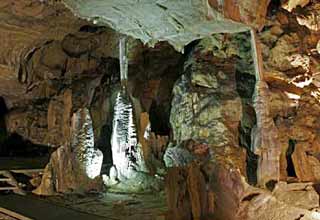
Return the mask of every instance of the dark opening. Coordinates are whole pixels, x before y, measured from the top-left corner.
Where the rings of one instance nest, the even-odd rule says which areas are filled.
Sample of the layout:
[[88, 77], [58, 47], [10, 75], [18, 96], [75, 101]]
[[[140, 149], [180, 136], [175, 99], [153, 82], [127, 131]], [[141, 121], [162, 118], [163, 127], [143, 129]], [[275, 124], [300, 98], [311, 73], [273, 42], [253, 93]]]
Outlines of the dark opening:
[[85, 25], [81, 27], [80, 27], [79, 31], [82, 32], [94, 33], [105, 30], [106, 28], [102, 26], [101, 26]]
[[1, 96], [0, 99], [0, 155], [3, 150], [3, 142], [6, 140], [7, 136], [7, 132], [5, 120], [5, 116], [7, 112], [7, 107], [5, 101]]
[[100, 133], [100, 136], [96, 142], [96, 147], [103, 152], [103, 167], [101, 171], [102, 174], [109, 174], [109, 171], [113, 164], [112, 151], [111, 144], [112, 126], [112, 122], [110, 122], [103, 126]]
[[271, 191], [273, 191], [273, 190], [275, 187], [277, 183], [277, 181], [275, 180], [271, 180], [267, 182], [266, 185], [267, 189]]
[[247, 151], [246, 158], [246, 169], [248, 181], [248, 183], [252, 185], [256, 185], [257, 181], [257, 175], [258, 161], [259, 157], [252, 152], [250, 147], [251, 145], [251, 136], [250, 136], [252, 128], [246, 128], [246, 132], [241, 126], [239, 126], [240, 136], [240, 146], [246, 148], [246, 153]]
[[271, 17], [277, 13], [277, 11], [279, 11], [280, 6], [281, 8], [281, 0], [271, 0], [271, 1], [268, 6], [267, 15], [269, 17]]
[[248, 178], [248, 183], [252, 185], [256, 185], [257, 183], [257, 174], [258, 160], [258, 156], [256, 155], [251, 151], [247, 151], [247, 156], [246, 161], [247, 165], [246, 169]]
[[260, 195], [260, 193], [255, 193], [251, 194], [247, 196], [242, 199], [242, 202], [246, 201], [250, 201], [254, 198]]
[[1, 144], [0, 157], [48, 157], [51, 152], [54, 150], [47, 147], [49, 146], [39, 145], [35, 144], [30, 141], [23, 138], [23, 137], [16, 133], [13, 133], [6, 136]]
[[297, 177], [296, 174], [292, 158], [292, 154], [294, 153], [296, 142], [296, 140], [294, 140], [290, 139], [289, 141], [289, 145], [286, 153], [287, 167], [287, 175], [290, 177]]
[[170, 133], [169, 116], [170, 118], [170, 109], [165, 107], [166, 106], [158, 106], [155, 101], [153, 101], [149, 112], [150, 118], [149, 118], [151, 126], [151, 131], [153, 132], [157, 135], [169, 135]]

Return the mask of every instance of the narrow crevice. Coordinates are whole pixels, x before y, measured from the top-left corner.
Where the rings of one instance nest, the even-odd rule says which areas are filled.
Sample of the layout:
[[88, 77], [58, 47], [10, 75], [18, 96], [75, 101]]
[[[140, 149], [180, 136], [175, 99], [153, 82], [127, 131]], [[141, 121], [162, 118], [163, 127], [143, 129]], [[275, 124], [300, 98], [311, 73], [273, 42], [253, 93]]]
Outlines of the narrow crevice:
[[111, 122], [107, 122], [101, 129], [100, 133], [100, 137], [98, 138], [96, 142], [95, 147], [102, 151], [103, 155], [104, 155], [103, 160], [103, 168], [101, 172], [103, 174], [108, 174], [111, 167], [113, 163], [112, 153], [111, 146], [111, 142], [110, 142], [112, 131], [112, 124]]
[[297, 177], [296, 174], [293, 161], [292, 158], [292, 154], [294, 153], [296, 142], [295, 140], [290, 139], [288, 144], [289, 144], [286, 154], [287, 166], [287, 173], [288, 177]]
[[294, 219], [297, 220], [299, 220], [303, 218], [304, 216], [304, 214], [300, 214], [298, 218]]
[[149, 114], [150, 116], [151, 132], [153, 132], [157, 135], [165, 135], [169, 136], [170, 132], [169, 117], [170, 112], [168, 112], [168, 109], [165, 109], [165, 106], [158, 106], [155, 101], [153, 101], [150, 108]]
[[256, 116], [255, 111], [252, 104], [252, 97], [254, 92], [255, 82], [255, 77], [247, 73], [243, 73], [236, 70], [236, 81], [237, 91], [242, 101], [243, 111], [240, 125], [239, 126], [239, 142], [240, 146], [245, 148], [247, 153], [246, 164], [246, 168], [247, 176], [249, 184], [254, 185], [257, 183], [257, 176], [258, 156], [253, 153], [251, 149], [251, 132], [256, 123]]
[[79, 32], [95, 33], [102, 31], [103, 31], [107, 28], [103, 26], [101, 26], [85, 25], [81, 27], [80, 26]]
[[246, 201], [250, 201], [254, 199], [256, 197], [260, 195], [260, 193], [254, 193], [252, 194], [251, 194], [247, 196], [242, 199], [242, 202]]

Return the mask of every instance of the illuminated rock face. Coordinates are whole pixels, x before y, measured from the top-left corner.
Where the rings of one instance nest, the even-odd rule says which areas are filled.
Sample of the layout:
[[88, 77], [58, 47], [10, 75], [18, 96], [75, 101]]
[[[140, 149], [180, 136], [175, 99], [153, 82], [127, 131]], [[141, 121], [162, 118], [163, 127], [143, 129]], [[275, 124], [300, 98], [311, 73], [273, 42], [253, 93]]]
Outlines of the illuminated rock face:
[[[201, 40], [192, 54], [190, 59], [186, 61], [184, 68], [186, 73], [176, 82], [173, 91], [173, 96], [171, 106], [170, 122], [173, 130], [173, 135], [177, 143], [190, 139], [200, 139], [219, 147], [230, 145], [236, 146], [238, 141], [238, 127], [242, 112], [241, 100], [236, 91], [235, 73], [237, 68], [236, 61], [231, 59], [235, 54], [242, 57], [245, 53], [238, 52], [236, 36], [240, 39], [240, 35], [228, 35], [228, 43], [223, 42], [223, 35], [217, 35]], [[220, 50], [215, 48], [225, 48]], [[248, 51], [251, 51], [249, 46]]]
[[103, 159], [103, 155], [101, 151], [97, 149], [94, 149], [94, 136], [91, 117], [88, 109], [84, 108], [75, 113], [73, 117], [73, 131], [74, 129], [72, 149], [73, 148], [81, 167], [85, 172], [88, 177], [92, 179], [100, 175]]
[[88, 108], [82, 108], [73, 114], [71, 131], [72, 137], [71, 144], [66, 143], [65, 145], [58, 148], [51, 156], [50, 163], [46, 166], [41, 184], [34, 192], [34, 193], [42, 195], [51, 195], [58, 193], [76, 192], [80, 193], [92, 191], [100, 191], [103, 189], [102, 180], [100, 177], [100, 173], [103, 159], [103, 155], [101, 151], [94, 148], [94, 138], [91, 117]]
[[113, 129], [112, 136], [111, 140], [112, 150], [113, 163], [116, 170], [118, 179], [121, 180], [125, 180], [129, 178], [134, 171], [140, 171], [142, 166], [142, 158], [140, 148], [136, 145], [138, 144], [136, 127], [134, 123], [134, 111], [133, 106], [129, 97], [124, 91], [120, 91], [117, 96], [116, 101], [114, 108]]

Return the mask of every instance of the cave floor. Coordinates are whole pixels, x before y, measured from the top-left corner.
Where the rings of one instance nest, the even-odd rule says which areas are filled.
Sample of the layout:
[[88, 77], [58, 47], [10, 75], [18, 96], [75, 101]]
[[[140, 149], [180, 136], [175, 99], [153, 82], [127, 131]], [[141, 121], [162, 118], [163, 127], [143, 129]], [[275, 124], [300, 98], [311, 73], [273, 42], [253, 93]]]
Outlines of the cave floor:
[[[63, 216], [66, 213], [70, 213], [75, 216], [77, 212], [84, 215], [87, 214], [95, 216], [99, 219], [122, 220], [159, 220], [164, 219], [167, 212], [166, 199], [164, 193], [149, 194], [128, 194], [110, 193], [86, 195], [71, 195], [44, 197], [40, 197], [30, 194], [23, 197], [14, 194], [4, 195], [0, 195], [0, 207], [7, 208], [10, 210], [20, 212], [18, 211], [26, 212], [26, 216], [32, 217], [34, 214], [34, 219], [43, 219], [37, 217], [38, 214], [49, 213], [52, 208], [51, 205], [58, 208], [60, 212], [54, 212], [53, 216], [59, 215]], [[25, 169], [36, 169], [43, 168], [47, 162], [48, 158], [18, 158], [0, 157], [0, 170]], [[4, 214], [0, 219], [6, 219]], [[28, 207], [24, 206], [28, 203]], [[71, 220], [74, 218], [67, 218]], [[75, 219], [82, 219], [78, 217]]]
[[[31, 195], [25, 196], [21, 196], [13, 194], [7, 195], [1, 195], [0, 203], [0, 207], [2, 207], [33, 219], [44, 219], [48, 220], [53, 219], [58, 219], [79, 220], [83, 219], [98, 220], [102, 219], [119, 220], [158, 220], [165, 219], [165, 215], [167, 211], [164, 195], [160, 194], [154, 195], [148, 194], [144, 195], [120, 194], [107, 193], [101, 196], [70, 196], [38, 197]], [[4, 219], [0, 215], [0, 219]]]
[[91, 214], [86, 213], [78, 212], [74, 210], [48, 202], [34, 198], [31, 196], [23, 196], [12, 194], [6, 195], [0, 195], [0, 207], [10, 211], [18, 214], [27, 218], [21, 218], [23, 219], [44, 220], [55, 220], [59, 219], [64, 220], [62, 219], [75, 220], [100, 220], [107, 219], [102, 217]]
[[[0, 195], [0, 207], [8, 209], [33, 219], [47, 219], [45, 220], [58, 219], [79, 220], [83, 219], [98, 220], [102, 219], [117, 220], [158, 220], [165, 219], [165, 215], [167, 210], [165, 203], [165, 198], [163, 194], [152, 195], [150, 194], [141, 195], [125, 194], [119, 194], [108, 193], [98, 196], [70, 196], [38, 197], [31, 195], [25, 196], [21, 196], [13, 194], [5, 195]], [[0, 216], [0, 219], [6, 219], [4, 216]]]
[[46, 199], [55, 204], [58, 204], [62, 206], [71, 208], [85, 213], [89, 213], [104, 217], [111, 220], [159, 220], [164, 219], [167, 212], [165, 197], [164, 193], [148, 194], [127, 194], [108, 193], [98, 196], [73, 196], [55, 197], [51, 197]]

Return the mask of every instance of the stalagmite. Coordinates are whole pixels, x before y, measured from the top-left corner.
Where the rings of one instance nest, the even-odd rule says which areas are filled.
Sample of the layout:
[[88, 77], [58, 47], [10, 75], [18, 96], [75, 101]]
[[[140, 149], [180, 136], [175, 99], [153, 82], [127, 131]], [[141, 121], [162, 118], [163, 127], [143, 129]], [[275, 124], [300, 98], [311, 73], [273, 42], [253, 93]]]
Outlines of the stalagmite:
[[92, 122], [90, 114], [88, 109], [84, 108], [74, 113], [73, 120], [72, 122], [74, 131], [72, 148], [75, 149], [75, 152], [80, 165], [90, 179], [93, 179], [99, 176], [100, 174], [103, 161], [103, 153], [99, 150], [94, 148], [94, 136]]
[[259, 156], [258, 168], [257, 172], [258, 184], [264, 187], [268, 182], [273, 181], [279, 181], [280, 177], [280, 156], [281, 150], [279, 141], [277, 137], [278, 133], [269, 109], [269, 102], [270, 92], [267, 84], [263, 78], [262, 61], [259, 55], [257, 42], [254, 30], [251, 30], [251, 44], [252, 50], [255, 69], [256, 79], [256, 83], [255, 90], [253, 98], [254, 106], [256, 113], [257, 120], [257, 124], [256, 128], [252, 130], [252, 151]]
[[119, 44], [120, 69], [121, 83], [122, 87], [120, 91], [118, 92], [114, 108], [113, 129], [111, 141], [113, 162], [114, 167], [112, 169], [115, 173], [116, 177], [121, 181], [130, 178], [130, 177], [134, 171], [138, 171], [142, 165], [142, 159], [140, 150], [137, 145], [138, 143], [136, 126], [134, 123], [134, 111], [132, 102], [127, 90], [128, 69], [127, 46], [125, 37], [121, 37]]
[[33, 193], [40, 195], [53, 195], [57, 193], [75, 192], [82, 193], [92, 191], [102, 191], [102, 182], [100, 175], [103, 159], [103, 153], [94, 147], [94, 139], [92, 122], [89, 109], [85, 108], [81, 108], [73, 114], [71, 121], [72, 126], [71, 129], [72, 136], [71, 143], [60, 147], [53, 153], [52, 153], [50, 161], [45, 169], [41, 184]]

